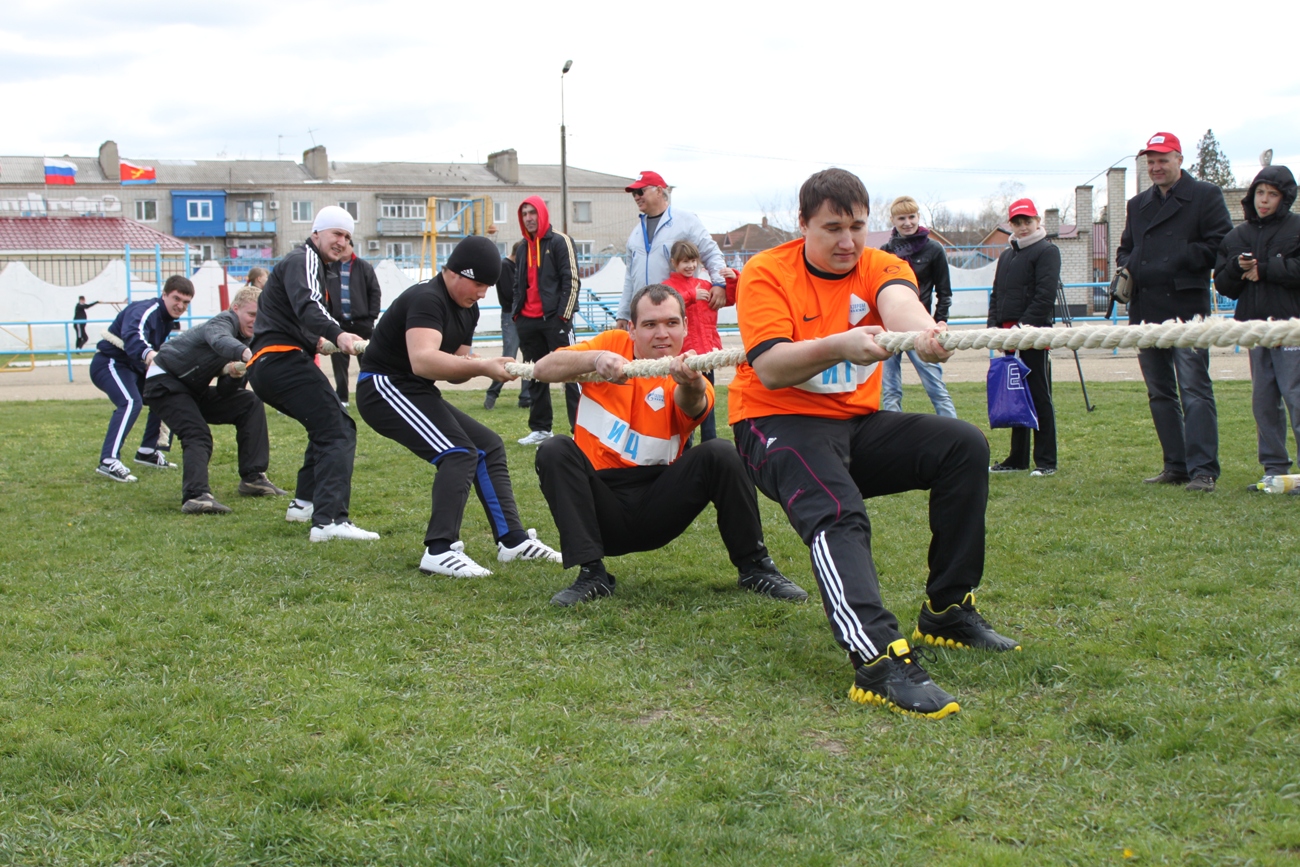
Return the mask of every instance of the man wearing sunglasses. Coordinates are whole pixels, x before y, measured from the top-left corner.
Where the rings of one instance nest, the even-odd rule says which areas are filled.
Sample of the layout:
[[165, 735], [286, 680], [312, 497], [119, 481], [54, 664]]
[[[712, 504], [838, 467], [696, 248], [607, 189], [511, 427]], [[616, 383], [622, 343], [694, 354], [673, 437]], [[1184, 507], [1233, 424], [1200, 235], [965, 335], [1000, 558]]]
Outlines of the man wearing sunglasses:
[[735, 277], [735, 272], [726, 267], [723, 254], [696, 215], [672, 207], [669, 200], [669, 188], [661, 175], [652, 171], [645, 171], [625, 190], [631, 194], [640, 212], [638, 224], [633, 229], [627, 242], [628, 268], [617, 314], [617, 326], [626, 330], [629, 326], [631, 300], [636, 291], [645, 286], [664, 282], [672, 271], [670, 250], [679, 239], [692, 242], [700, 252], [701, 261], [713, 287], [712, 307], [716, 310], [726, 304], [725, 284], [727, 277]]

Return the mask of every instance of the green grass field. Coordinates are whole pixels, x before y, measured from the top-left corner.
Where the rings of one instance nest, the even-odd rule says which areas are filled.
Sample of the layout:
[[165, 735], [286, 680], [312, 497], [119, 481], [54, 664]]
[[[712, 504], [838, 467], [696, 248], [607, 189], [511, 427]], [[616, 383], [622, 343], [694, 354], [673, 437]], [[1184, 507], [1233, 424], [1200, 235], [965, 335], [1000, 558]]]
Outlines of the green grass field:
[[[611, 560], [619, 595], [566, 611], [547, 603], [574, 576], [552, 565], [508, 564], [487, 580], [429, 578], [417, 572], [432, 469], [361, 424], [352, 508], [356, 522], [383, 535], [378, 543], [309, 545], [306, 526], [283, 521], [284, 501], [237, 498], [232, 429], [218, 429], [212, 483], [233, 516], [182, 516], [178, 474], [138, 468], [138, 485], [116, 485], [92, 472], [110, 407], [107, 401], [4, 404], [0, 465], [0, 864], [267, 864], [804, 865], [1288, 864], [1300, 862], [1300, 698], [1297, 689], [1300, 498], [1247, 494], [1258, 473], [1247, 383], [1218, 384], [1224, 477], [1211, 496], [1139, 484], [1161, 464], [1140, 384], [1093, 384], [1097, 412], [1085, 414], [1076, 388], [1057, 387], [1062, 472], [1054, 478], [993, 477], [982, 609], [998, 629], [1023, 640], [1023, 653], [996, 656], [942, 651], [930, 673], [962, 702], [962, 714], [934, 723], [848, 702], [851, 672], [815, 602], [797, 607], [740, 592], [708, 513], [667, 550]], [[923, 594], [927, 496], [918, 492], [868, 503], [885, 598], [910, 630]], [[527, 427], [508, 390], [490, 420], [507, 440], [522, 517], [547, 541], [559, 544], [531, 469], [532, 450], [513, 445]], [[768, 545], [782, 570], [815, 594], [807, 553], [774, 504], [762, 501]], [[291, 488], [305, 436], [295, 423], [272, 413], [272, 480]], [[496, 566], [486, 525], [473, 497], [463, 537], [471, 557]], [[982, 385], [953, 387], [962, 417], [982, 417]], [[463, 409], [479, 407], [481, 393], [452, 393]], [[994, 459], [1005, 456], [1009, 433], [992, 434]], [[906, 406], [926, 405], [919, 389], [908, 389]]]

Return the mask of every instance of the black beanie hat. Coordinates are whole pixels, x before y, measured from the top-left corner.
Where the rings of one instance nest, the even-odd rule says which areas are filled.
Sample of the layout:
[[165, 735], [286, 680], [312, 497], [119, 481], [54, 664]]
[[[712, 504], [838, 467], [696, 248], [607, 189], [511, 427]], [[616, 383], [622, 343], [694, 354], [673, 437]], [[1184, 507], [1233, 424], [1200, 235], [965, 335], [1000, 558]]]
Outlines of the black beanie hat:
[[501, 255], [495, 243], [482, 236], [470, 236], [460, 241], [446, 261], [445, 268], [473, 281], [483, 284], [495, 285], [500, 276], [501, 266]]

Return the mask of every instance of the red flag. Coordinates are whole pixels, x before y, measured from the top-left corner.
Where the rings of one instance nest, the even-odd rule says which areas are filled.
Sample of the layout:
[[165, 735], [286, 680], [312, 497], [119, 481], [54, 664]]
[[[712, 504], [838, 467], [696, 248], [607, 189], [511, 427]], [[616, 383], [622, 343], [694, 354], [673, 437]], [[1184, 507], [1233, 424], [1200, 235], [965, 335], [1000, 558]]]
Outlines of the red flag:
[[136, 166], [124, 160], [120, 160], [120, 177], [122, 185], [135, 184], [152, 184], [157, 182], [155, 167]]

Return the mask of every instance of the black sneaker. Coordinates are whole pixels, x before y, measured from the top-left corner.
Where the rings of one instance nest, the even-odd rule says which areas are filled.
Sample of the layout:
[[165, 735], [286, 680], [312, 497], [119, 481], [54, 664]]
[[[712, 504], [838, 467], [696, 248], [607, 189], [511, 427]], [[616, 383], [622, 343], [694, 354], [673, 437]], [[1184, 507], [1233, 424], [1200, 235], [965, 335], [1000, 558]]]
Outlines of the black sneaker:
[[989, 473], [1001, 473], [1020, 472], [1027, 471], [1028, 467], [1011, 466], [1004, 462], [996, 462], [989, 467]]
[[575, 582], [569, 587], [552, 596], [551, 603], [556, 606], [567, 607], [604, 596], [612, 595], [615, 584], [615, 577], [605, 571], [603, 567], [596, 569], [582, 567]]
[[1216, 481], [1214, 477], [1204, 474], [1198, 474], [1192, 478], [1190, 482], [1186, 485], [1185, 490], [1196, 492], [1213, 492], [1216, 487]]
[[1191, 479], [1186, 473], [1177, 473], [1167, 470], [1162, 470], [1157, 476], [1142, 479], [1143, 483], [1150, 484], [1186, 485]]
[[495, 394], [488, 393], [485, 397], [483, 407], [486, 410], [493, 410], [497, 399]]
[[137, 451], [134, 457], [135, 463], [159, 469], [173, 469], [177, 467], [176, 463], [169, 462], [164, 452], [156, 450], [148, 453]]
[[211, 493], [205, 493], [197, 497], [186, 500], [181, 507], [181, 511], [186, 514], [227, 514], [231, 512], [230, 508], [216, 501]]
[[286, 490], [277, 487], [267, 477], [266, 473], [261, 473], [250, 479], [241, 480], [238, 489], [238, 493], [243, 496], [281, 496], [289, 494]]
[[779, 571], [769, 556], [764, 558], [756, 564], [740, 572], [737, 584], [742, 588], [778, 599], [796, 602], [807, 601], [809, 594]]
[[914, 642], [953, 649], [980, 649], [998, 651], [1021, 650], [1020, 643], [996, 633], [975, 608], [973, 593], [968, 593], [960, 604], [951, 605], [936, 614], [928, 601], [922, 605], [917, 626], [912, 637]]
[[897, 713], [935, 719], [941, 719], [960, 710], [960, 706], [954, 698], [935, 684], [926, 672], [914, 659], [914, 653], [905, 639], [900, 638], [890, 644], [886, 653], [875, 660], [857, 668], [854, 683], [849, 692], [849, 699], [860, 703], [882, 705]]

